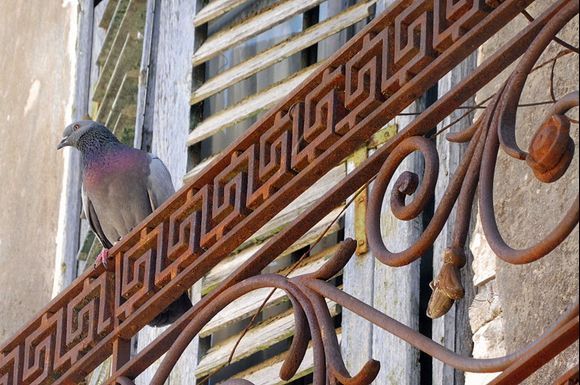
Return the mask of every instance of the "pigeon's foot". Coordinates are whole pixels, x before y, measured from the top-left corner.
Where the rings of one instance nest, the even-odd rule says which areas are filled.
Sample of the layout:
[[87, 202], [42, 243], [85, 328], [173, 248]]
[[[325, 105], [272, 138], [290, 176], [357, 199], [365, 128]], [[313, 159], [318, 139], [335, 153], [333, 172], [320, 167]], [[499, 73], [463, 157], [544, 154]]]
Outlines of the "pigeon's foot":
[[109, 250], [105, 248], [99, 253], [99, 254], [96, 259], [94, 264], [94, 268], [95, 267], [102, 263], [106, 270], [108, 268], [108, 264]]

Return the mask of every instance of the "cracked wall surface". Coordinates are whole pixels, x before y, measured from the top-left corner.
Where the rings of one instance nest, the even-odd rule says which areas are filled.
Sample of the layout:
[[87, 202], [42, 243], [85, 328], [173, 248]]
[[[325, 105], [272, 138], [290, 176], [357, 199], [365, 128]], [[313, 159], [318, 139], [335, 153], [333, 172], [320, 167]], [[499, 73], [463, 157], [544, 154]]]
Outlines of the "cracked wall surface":
[[[473, 266], [476, 297], [470, 308], [470, 322], [474, 334], [474, 357], [495, 357], [509, 353], [534, 340], [578, 297], [578, 226], [558, 248], [541, 260], [522, 266], [510, 265], [495, 257], [485, 239], [478, 217], [471, 238], [470, 247], [475, 259]], [[525, 162], [513, 159], [500, 150], [494, 186], [494, 205], [501, 233], [509, 245], [516, 248], [527, 248], [539, 241], [560, 221], [578, 194], [578, 125], [572, 125], [571, 134], [575, 142], [575, 157], [566, 175], [559, 181], [549, 184], [539, 182]], [[555, 67], [554, 91], [557, 98], [578, 90], [578, 54], [569, 54], [558, 60]], [[526, 150], [532, 136], [543, 121], [551, 104], [519, 108], [517, 118], [517, 138], [519, 146]], [[524, 384], [548, 384], [578, 362], [577, 343], [529, 379]], [[550, 65], [530, 74], [520, 104], [550, 101]], [[526, 24], [527, 20], [521, 15], [480, 48], [478, 61], [482, 62]], [[477, 99], [481, 101], [496, 91], [515, 67], [511, 66], [479, 93]], [[575, 17], [558, 36], [578, 47], [578, 17]], [[496, 375], [484, 375], [466, 374], [467, 385], [485, 384]], [[547, 61], [565, 48], [553, 42], [538, 62]], [[537, 1], [528, 10], [532, 16], [538, 16], [552, 1]], [[568, 114], [578, 120], [578, 108]]]
[[76, 12], [76, 1], [46, 1], [42, 2], [0, 1], [0, 182], [0, 283], [2, 287], [0, 299], [0, 342], [5, 341], [48, 302], [51, 297], [62, 168], [62, 154], [55, 150], [71, 107], [71, 55], [70, 44], [72, 15]]

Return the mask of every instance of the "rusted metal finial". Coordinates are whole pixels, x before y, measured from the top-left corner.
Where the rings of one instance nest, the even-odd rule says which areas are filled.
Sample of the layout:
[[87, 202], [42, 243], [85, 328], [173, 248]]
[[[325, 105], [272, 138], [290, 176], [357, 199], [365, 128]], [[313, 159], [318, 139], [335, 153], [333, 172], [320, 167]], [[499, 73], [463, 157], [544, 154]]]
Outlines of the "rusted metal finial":
[[534, 135], [530, 144], [529, 151], [526, 161], [533, 171], [536, 177], [542, 182], [549, 183], [556, 181], [566, 172], [573, 158], [575, 147], [574, 141], [570, 136], [570, 120], [564, 115], [552, 115], [547, 120]]
[[430, 318], [438, 318], [446, 314], [450, 309], [456, 300], [462, 299], [465, 293], [464, 288], [461, 282], [460, 273], [460, 268], [465, 265], [466, 259], [464, 250], [455, 248], [447, 248], [444, 253], [444, 264], [438, 276], [430, 285], [433, 291], [428, 305], [427, 314]]

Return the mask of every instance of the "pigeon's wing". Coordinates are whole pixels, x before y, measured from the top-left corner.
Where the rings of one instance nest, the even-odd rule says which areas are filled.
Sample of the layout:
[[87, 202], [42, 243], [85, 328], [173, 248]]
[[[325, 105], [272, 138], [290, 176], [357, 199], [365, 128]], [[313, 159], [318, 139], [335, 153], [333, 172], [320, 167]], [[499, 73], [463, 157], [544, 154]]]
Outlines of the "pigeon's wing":
[[175, 191], [169, 171], [160, 159], [152, 155], [149, 155], [149, 174], [147, 178], [147, 189], [152, 210], [153, 211], [169, 198]]
[[100, 223], [93, 206], [83, 186], [81, 195], [82, 199], [83, 212], [84, 212], [86, 218], [88, 219], [90, 227], [97, 236], [103, 246], [108, 249], [112, 247], [112, 243], [106, 237]]

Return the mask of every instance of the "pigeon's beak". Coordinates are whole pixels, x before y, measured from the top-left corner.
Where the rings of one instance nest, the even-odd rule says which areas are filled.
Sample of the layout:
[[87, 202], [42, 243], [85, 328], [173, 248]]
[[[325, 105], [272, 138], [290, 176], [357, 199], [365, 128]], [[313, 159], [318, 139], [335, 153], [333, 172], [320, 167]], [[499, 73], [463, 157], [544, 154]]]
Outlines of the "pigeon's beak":
[[66, 138], [65, 136], [57, 146], [57, 150], [58, 150], [64, 147], [69, 146], [70, 146], [70, 143], [68, 141], [68, 135]]

